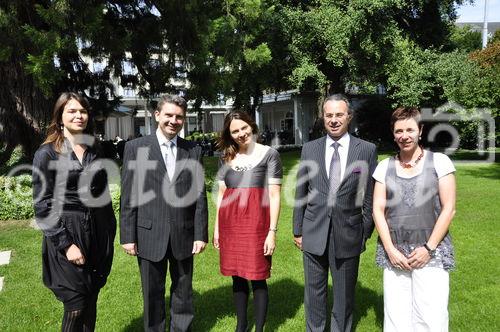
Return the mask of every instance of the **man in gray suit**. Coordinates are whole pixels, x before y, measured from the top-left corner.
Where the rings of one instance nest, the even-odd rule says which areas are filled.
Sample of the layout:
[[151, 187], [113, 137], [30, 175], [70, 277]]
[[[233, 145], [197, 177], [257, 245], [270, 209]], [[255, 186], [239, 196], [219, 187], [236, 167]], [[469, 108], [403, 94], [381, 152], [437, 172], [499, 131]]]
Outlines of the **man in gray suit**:
[[333, 307], [331, 315], [330, 331], [351, 331], [355, 288], [358, 273], [359, 257], [365, 246], [365, 241], [373, 233], [372, 206], [373, 180], [371, 176], [377, 164], [377, 154], [375, 145], [352, 136], [347, 133], [352, 113], [349, 100], [343, 95], [337, 94], [329, 97], [323, 102], [323, 118], [327, 136], [307, 143], [303, 146], [298, 173], [293, 221], [294, 242], [303, 252], [305, 283], [306, 331], [325, 331], [327, 316], [327, 297], [328, 269], [331, 271], [333, 283]]
[[155, 112], [155, 118], [158, 123], [158, 128], [155, 134], [130, 141], [125, 145], [122, 172], [120, 234], [120, 242], [126, 253], [138, 256], [144, 303], [144, 326], [146, 331], [166, 331], [165, 282], [168, 264], [171, 278], [170, 297], [170, 331], [190, 331], [194, 314], [192, 287], [193, 265], [193, 256], [203, 251], [208, 241], [208, 227], [207, 206], [201, 148], [195, 144], [177, 136], [184, 124], [187, 107], [186, 101], [182, 97], [167, 95], [161, 98]]

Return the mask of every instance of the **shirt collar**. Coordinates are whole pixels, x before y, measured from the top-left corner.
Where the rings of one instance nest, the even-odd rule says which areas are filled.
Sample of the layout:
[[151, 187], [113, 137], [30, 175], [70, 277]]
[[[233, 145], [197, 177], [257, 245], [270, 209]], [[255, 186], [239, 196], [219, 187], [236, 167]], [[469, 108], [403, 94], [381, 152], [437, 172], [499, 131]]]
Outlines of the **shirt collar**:
[[171, 139], [170, 140], [166, 138], [163, 134], [160, 129], [157, 129], [156, 132], [156, 136], [160, 146], [165, 145], [170, 142], [173, 142], [174, 145], [177, 146], [177, 135], [175, 136]]
[[[342, 147], [344, 148], [349, 146], [350, 139], [350, 135], [346, 132], [337, 142], [339, 143], [340, 147]], [[331, 147], [334, 142], [335, 142], [328, 134], [326, 140], [326, 145], [327, 147]]]

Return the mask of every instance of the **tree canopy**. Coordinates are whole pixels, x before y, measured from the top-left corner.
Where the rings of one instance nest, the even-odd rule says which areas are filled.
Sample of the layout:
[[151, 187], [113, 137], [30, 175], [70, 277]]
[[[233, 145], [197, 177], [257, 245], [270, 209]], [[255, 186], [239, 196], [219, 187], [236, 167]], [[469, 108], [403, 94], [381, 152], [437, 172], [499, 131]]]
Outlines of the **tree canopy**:
[[[287, 0], [131, 0], [109, 1], [46, 0], [34, 1], [11, 0], [0, 2], [0, 74], [3, 80], [0, 86], [0, 153], [0, 163], [16, 145], [21, 144], [29, 157], [41, 141], [55, 99], [60, 92], [70, 90], [82, 93], [90, 99], [94, 110], [101, 119], [121, 102], [112, 80], [113, 76], [122, 86], [137, 87], [142, 97], [150, 100], [165, 92], [184, 93], [198, 111], [203, 102], [212, 103], [233, 97], [235, 107], [253, 112], [261, 101], [263, 93], [297, 88], [301, 91], [343, 92], [355, 87], [362, 92], [373, 93], [378, 85], [385, 85], [390, 100], [399, 105], [435, 105], [450, 98], [478, 106], [498, 106], [498, 93], [491, 93], [498, 85], [498, 66], [489, 64], [498, 60], [492, 52], [467, 54], [476, 48], [476, 35], [454, 27], [455, 7], [465, 1], [411, 0], [317, 0], [309, 1]], [[187, 85], [178, 85], [178, 79], [186, 79]]]
[[373, 92], [373, 87], [380, 83], [385, 83], [391, 74], [390, 69], [395, 59], [394, 55], [400, 48], [402, 40], [407, 40], [422, 49], [446, 50], [453, 47], [450, 41], [451, 28], [456, 17], [455, 6], [463, 1], [444, 1], [428, 0], [394, 1], [387, 0], [325, 1], [310, 1], [308, 6], [297, 6], [293, 3], [285, 6], [283, 18], [289, 31], [294, 31], [290, 34], [291, 42], [290, 49], [294, 62], [291, 80], [295, 86], [300, 87], [326, 89], [330, 92], [344, 91], [345, 87], [353, 84], [361, 88], [365, 87]]
[[0, 87], [0, 146], [4, 147], [4, 153], [0, 158], [0, 163], [8, 158], [14, 147], [20, 144], [28, 156], [32, 155], [42, 139], [42, 133], [50, 118], [53, 102], [60, 92], [69, 90], [83, 92], [90, 98], [95, 109], [104, 115], [106, 110], [111, 108], [120, 101], [115, 97], [112, 85], [109, 80], [109, 70], [97, 72], [92, 71], [83, 57], [87, 44], [107, 28], [103, 23], [103, 14], [104, 4], [99, 1], [17, 1], [5, 1], [0, 3], [0, 76], [2, 80]]

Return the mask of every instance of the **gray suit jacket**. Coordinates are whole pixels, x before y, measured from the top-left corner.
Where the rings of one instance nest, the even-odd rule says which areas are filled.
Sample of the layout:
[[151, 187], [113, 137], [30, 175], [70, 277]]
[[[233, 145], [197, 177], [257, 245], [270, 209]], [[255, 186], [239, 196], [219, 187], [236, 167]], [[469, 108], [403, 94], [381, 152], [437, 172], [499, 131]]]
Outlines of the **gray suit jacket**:
[[[193, 242], [197, 240], [208, 242], [208, 216], [201, 148], [195, 144], [178, 137], [175, 173], [170, 182], [156, 134], [126, 142], [122, 170], [121, 194], [120, 231], [120, 243], [137, 243], [138, 256], [151, 261], [160, 261], [165, 255], [170, 241], [173, 256], [180, 261], [192, 255]], [[135, 163], [140, 148], [145, 148], [147, 163], [139, 163]], [[146, 171], [148, 163], [153, 168]], [[139, 176], [141, 170], [145, 174]]]
[[294, 236], [302, 236], [302, 242], [303, 250], [316, 255], [324, 255], [329, 235], [330, 223], [332, 223], [333, 245], [328, 251], [338, 258], [347, 258], [359, 255], [364, 249], [365, 240], [370, 237], [374, 227], [372, 216], [372, 201], [374, 181], [372, 175], [377, 163], [377, 154], [375, 145], [352, 136], [349, 144], [346, 168], [343, 179], [335, 196], [329, 193], [329, 182], [325, 166], [325, 137], [306, 143], [303, 147], [297, 180], [295, 203], [293, 214], [294, 227], [293, 228]]

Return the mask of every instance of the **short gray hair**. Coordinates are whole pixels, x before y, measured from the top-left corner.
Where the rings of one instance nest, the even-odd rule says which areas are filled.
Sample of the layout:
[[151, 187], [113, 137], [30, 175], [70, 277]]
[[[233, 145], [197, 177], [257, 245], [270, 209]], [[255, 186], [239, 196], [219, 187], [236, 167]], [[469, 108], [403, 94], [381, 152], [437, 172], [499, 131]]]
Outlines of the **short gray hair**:
[[184, 116], [187, 112], [187, 104], [186, 100], [182, 97], [177, 95], [167, 94], [162, 96], [161, 96], [158, 102], [156, 109], [156, 111], [161, 112], [161, 110], [164, 104], [172, 104], [178, 106], [183, 110], [184, 114]]
[[346, 103], [348, 110], [348, 114], [351, 115], [353, 114], [353, 109], [352, 109], [350, 101], [347, 96], [341, 93], [336, 93], [338, 94], [333, 94], [324, 99], [322, 106], [322, 115], [324, 112], [324, 108], [325, 104], [329, 101], [343, 101]]

